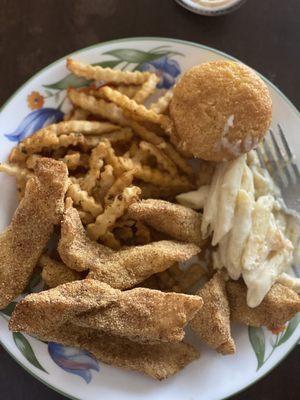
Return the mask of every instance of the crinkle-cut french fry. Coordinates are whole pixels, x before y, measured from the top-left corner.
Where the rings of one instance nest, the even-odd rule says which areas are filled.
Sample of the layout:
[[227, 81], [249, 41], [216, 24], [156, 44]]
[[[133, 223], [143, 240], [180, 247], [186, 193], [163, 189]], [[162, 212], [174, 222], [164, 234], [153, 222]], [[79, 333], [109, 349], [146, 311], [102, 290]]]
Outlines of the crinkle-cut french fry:
[[107, 233], [106, 232], [112, 228], [116, 220], [123, 215], [128, 206], [134, 202], [137, 201], [141, 191], [138, 187], [132, 186], [124, 189], [122, 193], [117, 196], [112, 203], [105, 208], [104, 212], [97, 217], [95, 223], [88, 225], [87, 230], [88, 234], [92, 239], [97, 240]]
[[129, 152], [128, 156], [132, 158], [133, 157], [134, 157], [139, 149], [138, 144], [138, 142], [137, 141], [133, 141], [131, 144], [130, 149], [129, 147]]
[[29, 156], [26, 161], [26, 165], [28, 169], [34, 169], [38, 160], [43, 157], [42, 156], [42, 155], [37, 154], [33, 154]]
[[104, 134], [100, 136], [88, 135], [90, 136], [85, 136], [85, 141], [83, 145], [81, 146], [83, 151], [84, 151], [88, 152], [91, 148], [92, 149], [97, 146], [102, 139], [105, 134]]
[[151, 143], [155, 145], [158, 145], [164, 142], [165, 142], [163, 138], [159, 136], [155, 133], [149, 130], [142, 125], [137, 122], [133, 120], [128, 120], [127, 122], [128, 124], [137, 135], [142, 139]]
[[72, 133], [68, 134], [64, 134], [60, 136], [58, 136], [58, 142], [53, 144], [50, 148], [55, 149], [62, 147], [76, 146], [80, 144], [85, 144], [85, 136], [80, 133]]
[[82, 108], [87, 109], [92, 113], [100, 116], [123, 126], [128, 126], [132, 128], [134, 132], [144, 140], [156, 145], [167, 154], [172, 161], [184, 172], [190, 174], [192, 173], [192, 169], [185, 159], [179, 154], [171, 144], [166, 143], [164, 139], [153, 132], [150, 131], [137, 122], [126, 118], [124, 116], [121, 109], [113, 103], [109, 103], [104, 100], [95, 98], [84, 93], [79, 92], [74, 89], [69, 89], [68, 94], [70, 99], [73, 103]]
[[89, 116], [89, 112], [80, 108], [75, 108], [71, 113], [69, 119], [69, 120], [73, 121], [78, 120], [87, 120], [88, 116]]
[[[68, 209], [73, 207], [73, 201], [71, 197], [65, 197], [64, 211], [68, 210]], [[71, 178], [70, 181], [72, 181]]]
[[161, 143], [156, 146], [161, 150], [163, 150], [166, 155], [185, 173], [189, 175], [193, 175], [193, 171], [192, 167], [188, 164], [187, 160], [181, 156], [178, 152], [171, 144], [166, 142]]
[[177, 168], [176, 166], [170, 158], [166, 155], [157, 147], [149, 142], [141, 141], [139, 145], [141, 149], [145, 151], [151, 155], [155, 157], [156, 160], [158, 165], [162, 167], [165, 171], [169, 172], [170, 174], [174, 176], [178, 174]]
[[141, 121], [147, 121], [158, 124], [164, 129], [168, 132], [172, 127], [172, 123], [169, 117], [163, 114], [158, 114], [133, 100], [113, 89], [107, 86], [101, 88], [101, 90], [107, 99], [111, 101], [123, 109], [129, 112], [132, 118]]
[[128, 171], [134, 169], [134, 173], [135, 177], [142, 180], [153, 184], [158, 186], [162, 186], [177, 187], [181, 189], [179, 190], [184, 190], [188, 188], [192, 188], [193, 186], [185, 176], [172, 176], [168, 173], [163, 172], [156, 168], [152, 168], [148, 166], [127, 158], [119, 157], [119, 160], [123, 168]]
[[[80, 120], [72, 120], [67, 122], [62, 122], [55, 125], [50, 125], [48, 128], [54, 127], [52, 129], [56, 131], [58, 137], [63, 134], [76, 133], [80, 133], [84, 135], [100, 135], [114, 131], [119, 128], [118, 125], [113, 124], [108, 122], [90, 121]], [[80, 111], [85, 112], [85, 109]]]
[[92, 150], [91, 155], [89, 162], [89, 171], [81, 181], [80, 186], [90, 194], [92, 190], [95, 186], [100, 175], [100, 171], [104, 164], [104, 158], [107, 153], [107, 143], [108, 142], [104, 141], [99, 143], [97, 147]]
[[[141, 89], [142, 85], [116, 85], [118, 86], [113, 86], [114, 89], [125, 95], [130, 98], [133, 98], [137, 92]], [[105, 97], [101, 90], [101, 87], [100, 87], [96, 89], [90, 89], [84, 92], [87, 93], [85, 94], [91, 95], [97, 98], [98, 99], [105, 99]]]
[[89, 212], [81, 210], [78, 210], [78, 213], [80, 217], [81, 221], [83, 225], [87, 225], [93, 222], [94, 222], [95, 219], [93, 215]]
[[115, 152], [110, 143], [108, 140], [103, 140], [103, 143], [106, 143], [107, 147], [107, 152], [105, 156], [105, 160], [107, 164], [109, 164], [113, 167], [114, 175], [117, 176], [121, 175], [122, 173], [126, 171], [122, 164], [120, 160], [120, 157], [116, 156]]
[[[74, 121], [65, 121], [55, 124], [50, 125], [38, 131], [33, 135], [27, 138], [21, 143], [26, 149], [32, 147], [32, 145], [47, 142], [47, 138], [49, 137], [52, 144], [53, 137], [57, 136], [58, 137], [62, 135], [69, 135], [73, 134], [74, 137], [76, 134], [87, 135], [102, 135], [100, 134], [111, 132], [119, 128], [118, 126], [108, 122], [88, 121]], [[44, 147], [48, 147], [47, 145]]]
[[154, 111], [159, 114], [162, 113], [166, 112], [166, 111], [168, 108], [173, 95], [173, 91], [171, 90], [169, 90], [155, 102], [150, 105], [150, 109]]
[[111, 165], [107, 164], [108, 165], [105, 165], [103, 170], [100, 174], [99, 182], [98, 184], [94, 190], [94, 196], [99, 199], [100, 203], [101, 202], [103, 201], [105, 196], [110, 188], [113, 184], [115, 180], [114, 174], [113, 172], [113, 168]]
[[[159, 83], [160, 79], [157, 75], [153, 73], [149, 76], [148, 80], [144, 82], [139, 91], [134, 95], [133, 100], [137, 102], [138, 103], [144, 103], [144, 102], [150, 95], [154, 93], [157, 84]], [[124, 93], [121, 94], [125, 95]]]
[[75, 281], [81, 279], [81, 274], [69, 268], [61, 262], [53, 259], [47, 255], [43, 254], [38, 261], [38, 266], [42, 268], [42, 273], [41, 275], [43, 280], [49, 288], [53, 288], [65, 283]]
[[16, 183], [18, 195], [19, 200], [20, 200], [24, 197], [26, 186], [28, 179], [33, 177], [34, 175], [29, 169], [21, 167], [17, 165], [12, 164], [0, 163], [0, 172], [3, 172], [7, 174], [16, 178]]
[[123, 190], [131, 185], [134, 177], [134, 170], [130, 171], [125, 172], [116, 179], [112, 186], [108, 190], [104, 200], [105, 205], [106, 204], [110, 204], [117, 195], [123, 192]]
[[106, 139], [112, 144], [120, 142], [129, 142], [133, 136], [133, 133], [131, 129], [129, 128], [123, 128], [121, 129], [110, 133], [104, 134], [101, 137], [101, 139]]
[[[59, 136], [52, 130], [47, 130], [46, 129], [39, 131], [33, 135], [27, 138], [17, 146], [16, 151], [20, 155], [19, 159], [25, 161], [28, 155], [41, 152], [44, 149], [59, 149], [60, 147], [64, 147], [75, 146], [79, 144], [84, 144], [86, 138], [80, 133], [76, 133], [62, 134]], [[10, 159], [13, 159], [15, 154], [11, 155]]]
[[135, 133], [144, 140], [152, 144], [157, 146], [160, 150], [164, 151], [166, 154], [181, 170], [189, 175], [193, 173], [191, 166], [187, 162], [170, 143], [168, 143], [160, 136], [144, 127], [136, 121], [128, 120], [128, 123]]
[[130, 98], [133, 98], [137, 92], [141, 89], [141, 86], [139, 85], [119, 85], [114, 87], [116, 90]]
[[149, 159], [149, 153], [146, 151], [140, 148], [139, 148], [135, 154], [132, 158], [133, 161], [136, 162], [143, 164], [147, 164]]
[[138, 144], [138, 141], [134, 139], [134, 140], [131, 141], [130, 149], [129, 147], [128, 151], [123, 154], [123, 157], [128, 158], [133, 158], [137, 152], [141, 152], [140, 151]]
[[100, 239], [101, 243], [106, 246], [112, 249], [113, 250], [118, 250], [121, 248], [121, 244], [117, 237], [115, 236], [113, 232], [109, 231], [107, 231]]
[[69, 170], [74, 170], [80, 167], [88, 168], [89, 166], [89, 158], [88, 154], [81, 153], [77, 151], [69, 151], [64, 157], [60, 158], [60, 161], [64, 162], [67, 166]]
[[137, 85], [142, 84], [148, 79], [151, 74], [148, 72], [133, 71], [135, 72], [127, 71], [116, 70], [109, 68], [104, 68], [100, 66], [94, 66], [78, 61], [68, 58], [67, 61], [67, 68], [74, 74], [78, 76], [83, 77], [90, 80], [103, 81], [110, 83], [131, 85], [132, 84]]
[[16, 164], [20, 166], [26, 166], [25, 161], [26, 163], [27, 154], [26, 150], [22, 152], [19, 147], [20, 146], [16, 146], [14, 147], [13, 147], [9, 154], [8, 159], [9, 163]]
[[108, 102], [102, 99], [96, 99], [95, 97], [88, 95], [84, 93], [71, 88], [68, 91], [68, 96], [71, 102], [75, 105], [79, 107], [88, 111], [93, 114], [98, 115], [115, 123], [123, 126], [128, 125], [127, 120], [124, 116], [122, 110], [117, 106], [113, 103]]
[[26, 168], [21, 167], [17, 165], [4, 163], [0, 163], [0, 172], [3, 172], [11, 176], [13, 176], [17, 179], [19, 180], [23, 180], [27, 181], [30, 178], [34, 176], [34, 174]]
[[77, 183], [71, 183], [69, 187], [67, 192], [67, 196], [71, 197], [74, 203], [74, 204], [79, 206], [85, 211], [89, 212], [95, 217], [100, 214], [101, 214], [102, 210], [103, 210], [101, 205], [97, 203], [96, 203], [95, 199], [91, 196], [89, 196], [87, 192], [81, 189], [80, 185]]

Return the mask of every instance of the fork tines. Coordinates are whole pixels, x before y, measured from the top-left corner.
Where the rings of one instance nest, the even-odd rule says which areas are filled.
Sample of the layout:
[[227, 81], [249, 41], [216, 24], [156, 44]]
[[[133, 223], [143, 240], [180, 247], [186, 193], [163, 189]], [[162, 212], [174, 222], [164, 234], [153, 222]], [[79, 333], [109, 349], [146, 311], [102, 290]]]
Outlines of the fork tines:
[[285, 187], [291, 184], [295, 184], [300, 182], [300, 173], [294, 156], [290, 148], [280, 125], [278, 123], [278, 133], [276, 136], [270, 128], [270, 134], [265, 139], [256, 149], [259, 160], [262, 166], [267, 169], [279, 186]]

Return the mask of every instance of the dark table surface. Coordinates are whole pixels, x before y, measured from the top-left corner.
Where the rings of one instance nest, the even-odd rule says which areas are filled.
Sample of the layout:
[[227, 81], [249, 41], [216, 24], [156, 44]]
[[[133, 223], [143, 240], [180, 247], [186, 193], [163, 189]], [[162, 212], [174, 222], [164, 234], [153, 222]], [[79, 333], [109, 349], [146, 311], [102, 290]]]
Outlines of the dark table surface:
[[[42, 68], [57, 59], [80, 48], [102, 41], [133, 36], [161, 36], [177, 38], [198, 42], [219, 49], [236, 57], [259, 71], [276, 85], [300, 108], [300, 87], [299, 83], [300, 61], [299, 45], [300, 41], [300, 0], [248, 0], [238, 11], [226, 16], [215, 18], [203, 17], [193, 14], [177, 5], [174, 0], [0, 0], [0, 88], [0, 105], [26, 80]], [[242, 393], [233, 397], [232, 400], [266, 400], [299, 399], [300, 385], [299, 373], [300, 369], [300, 345], [269, 375]], [[0, 347], [0, 399], [17, 400], [59, 400], [63, 398], [33, 378], [18, 365], [4, 350]]]

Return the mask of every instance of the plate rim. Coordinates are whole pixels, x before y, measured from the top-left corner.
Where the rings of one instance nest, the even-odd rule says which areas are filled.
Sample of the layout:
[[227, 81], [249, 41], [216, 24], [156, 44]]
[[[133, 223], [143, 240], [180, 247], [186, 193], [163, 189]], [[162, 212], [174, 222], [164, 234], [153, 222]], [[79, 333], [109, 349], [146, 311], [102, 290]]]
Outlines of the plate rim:
[[[242, 62], [243, 64], [248, 65], [243, 62], [237, 58], [226, 53], [213, 47], [205, 45], [191, 41], [181, 39], [165, 37], [155, 36], [138, 36], [134, 37], [129, 37], [94, 43], [93, 45], [87, 46], [73, 52], [67, 54], [63, 56], [44, 67], [38, 71], [23, 83], [18, 89], [14, 91], [2, 105], [0, 108], [1, 113], [8, 103], [16, 97], [23, 88], [33, 80], [40, 74], [46, 71], [60, 62], [67, 58], [78, 54], [84, 51], [89, 50], [101, 45], [106, 45], [120, 42], [133, 41], [142, 41], [146, 40], [161, 41], [167, 41], [175, 43], [179, 43], [189, 45], [195, 47], [200, 48], [211, 51], [222, 56], [224, 56], [234, 61]], [[254, 68], [249, 66], [282, 97], [283, 97], [294, 110], [300, 118], [300, 111], [292, 101], [284, 94], [282, 90], [277, 87], [276, 85]]]
[[[191, 41], [181, 39], [156, 36], [138, 36], [134, 37], [129, 37], [94, 43], [93, 45], [87, 46], [63, 56], [44, 67], [38, 71], [23, 83], [18, 89], [14, 91], [2, 105], [0, 108], [0, 114], [4, 110], [7, 105], [21, 92], [24, 87], [44, 72], [45, 72], [67, 58], [78, 54], [84, 51], [92, 49], [100, 46], [123, 42], [134, 41], [145, 41], [149, 40], [156, 41], [166, 41], [174, 43], [179, 43], [211, 51], [219, 55], [224, 56], [234, 61], [243, 62], [238, 59], [222, 51], [212, 47]], [[7, 353], [12, 357], [14, 361], [33, 377], [54, 391], [72, 400], [83, 400], [73, 396], [55, 387], [40, 377], [31, 369], [24, 364], [13, 354], [3, 342], [0, 335], [0, 343]], [[275, 363], [272, 367], [263, 374], [249, 384], [225, 397], [220, 398], [219, 400], [225, 400], [244, 391], [249, 388], [272, 372], [279, 364], [285, 360], [288, 356], [296, 347], [300, 338], [300, 335], [298, 339], [295, 343], [283, 356], [279, 361]], [[288, 97], [273, 83], [267, 78], [253, 68], [251, 68], [283, 98], [300, 118], [300, 111]]]

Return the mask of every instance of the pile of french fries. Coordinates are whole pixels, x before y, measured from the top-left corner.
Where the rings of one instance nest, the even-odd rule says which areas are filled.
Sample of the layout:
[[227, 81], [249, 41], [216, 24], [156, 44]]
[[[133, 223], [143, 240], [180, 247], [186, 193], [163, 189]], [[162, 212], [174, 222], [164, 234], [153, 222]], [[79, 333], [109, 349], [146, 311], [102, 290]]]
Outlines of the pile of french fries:
[[[168, 115], [168, 108], [172, 95], [172, 91], [167, 91], [155, 102], [151, 103], [148, 99], [157, 92], [156, 87], [159, 79], [155, 73], [113, 70], [68, 59], [67, 67], [75, 75], [92, 81], [91, 86], [79, 89], [68, 88], [68, 97], [73, 107], [65, 117], [64, 121], [44, 128], [19, 143], [11, 152], [8, 164], [1, 165], [0, 169], [16, 177], [19, 197], [23, 197], [27, 180], [31, 177], [37, 160], [45, 156], [63, 161], [68, 167], [70, 183], [67, 194], [77, 209], [90, 238], [114, 249], [118, 249], [125, 245], [145, 244], [152, 241], [154, 233], [140, 222], [132, 221], [126, 217], [126, 210], [131, 204], [139, 199], [158, 198], [173, 200], [177, 194], [193, 189], [196, 184], [192, 169], [188, 162], [169, 141], [168, 133], [172, 128], [172, 122]], [[147, 106], [143, 105], [146, 101], [151, 104]]]

